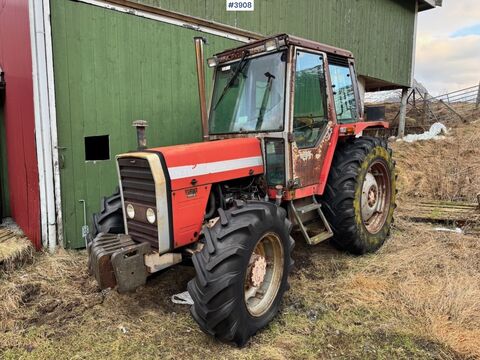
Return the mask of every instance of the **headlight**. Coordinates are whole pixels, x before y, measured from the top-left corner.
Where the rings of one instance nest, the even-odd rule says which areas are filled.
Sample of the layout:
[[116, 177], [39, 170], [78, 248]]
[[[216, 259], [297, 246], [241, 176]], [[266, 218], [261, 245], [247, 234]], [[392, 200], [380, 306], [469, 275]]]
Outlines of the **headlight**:
[[127, 216], [131, 219], [133, 219], [135, 216], [135, 210], [132, 204], [128, 204], [126, 208]]
[[146, 217], [149, 223], [154, 224], [156, 220], [156, 217], [154, 209], [148, 208], [146, 212]]

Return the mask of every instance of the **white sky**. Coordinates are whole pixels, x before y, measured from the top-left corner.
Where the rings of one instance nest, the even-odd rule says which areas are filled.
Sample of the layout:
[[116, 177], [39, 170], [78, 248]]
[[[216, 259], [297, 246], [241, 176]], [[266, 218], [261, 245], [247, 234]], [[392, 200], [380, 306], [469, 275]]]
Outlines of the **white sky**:
[[480, 0], [443, 0], [443, 6], [432, 10], [421, 12], [418, 17], [416, 56], [415, 65], [415, 78], [424, 85], [431, 94], [440, 94], [479, 84], [480, 78]]

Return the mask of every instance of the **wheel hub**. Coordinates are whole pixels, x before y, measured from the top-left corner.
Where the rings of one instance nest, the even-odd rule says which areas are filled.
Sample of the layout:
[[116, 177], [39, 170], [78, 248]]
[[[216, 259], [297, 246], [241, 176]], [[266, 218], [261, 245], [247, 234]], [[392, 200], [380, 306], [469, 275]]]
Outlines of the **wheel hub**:
[[391, 190], [391, 175], [388, 166], [384, 160], [378, 159], [370, 165], [364, 179], [362, 187], [362, 192], [360, 201], [362, 221], [366, 228], [366, 230], [372, 234], [378, 233], [382, 228], [387, 218], [390, 206]]
[[369, 172], [366, 175], [362, 190], [362, 217], [364, 221], [367, 221], [373, 216], [377, 209], [378, 199], [378, 185], [376, 180], [374, 176]]
[[252, 266], [250, 272], [250, 281], [253, 287], [260, 287], [264, 280], [266, 273], [266, 269], [267, 265], [265, 257], [261, 256], [257, 254], [253, 254], [250, 260], [250, 264], [252, 264]]
[[280, 287], [284, 269], [283, 246], [279, 237], [275, 233], [271, 232], [266, 234], [259, 240], [252, 253], [246, 270], [244, 284], [244, 298], [247, 309], [252, 316], [261, 316], [270, 308]]

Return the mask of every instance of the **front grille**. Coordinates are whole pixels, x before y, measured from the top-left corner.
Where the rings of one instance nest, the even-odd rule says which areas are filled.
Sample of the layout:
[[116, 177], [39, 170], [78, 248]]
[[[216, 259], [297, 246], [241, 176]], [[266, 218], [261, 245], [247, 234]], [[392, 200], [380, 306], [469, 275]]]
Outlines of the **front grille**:
[[155, 184], [148, 160], [140, 158], [131, 157], [119, 158], [118, 162], [123, 193], [124, 203], [132, 203], [136, 211], [135, 218], [130, 220], [127, 216], [127, 223], [128, 233], [134, 241], [140, 242], [144, 241], [148, 241], [153, 248], [158, 248], [158, 233], [157, 224], [150, 224], [146, 219], [144, 212], [148, 208], [156, 209], [156, 203]]

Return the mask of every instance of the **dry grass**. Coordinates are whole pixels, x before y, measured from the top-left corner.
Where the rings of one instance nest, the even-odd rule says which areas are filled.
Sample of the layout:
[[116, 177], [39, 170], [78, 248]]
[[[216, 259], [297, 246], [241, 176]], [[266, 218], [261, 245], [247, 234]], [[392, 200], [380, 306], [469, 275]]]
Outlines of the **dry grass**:
[[[61, 251], [54, 255], [37, 254], [33, 263], [0, 278], [0, 358], [48, 359], [52, 358], [93, 359], [101, 358], [228, 359], [441, 359], [480, 358], [480, 242], [471, 236], [435, 231], [430, 224], [416, 224], [398, 218], [391, 237], [378, 253], [362, 257], [355, 257], [336, 251], [327, 243], [311, 248], [299, 238], [293, 255], [296, 265], [280, 314], [242, 350], [220, 343], [202, 333], [189, 314], [188, 307], [170, 303], [170, 296], [185, 290], [187, 281], [195, 274], [191, 266], [177, 266], [150, 278], [146, 286], [133, 293], [120, 295], [114, 291], [99, 291], [93, 278], [87, 274], [85, 253]], [[412, 144], [396, 144], [402, 201], [415, 201], [407, 195], [449, 199], [465, 199], [480, 188], [472, 175], [478, 174], [478, 123], [471, 127], [454, 130], [455, 137], [443, 141]]]
[[480, 121], [468, 125], [464, 125], [451, 130], [451, 135], [441, 141], [420, 141], [412, 144], [404, 143], [394, 143], [393, 146], [396, 156], [400, 187], [399, 192], [402, 197], [418, 197], [441, 200], [459, 200], [476, 202], [476, 196], [480, 191]]
[[0, 227], [0, 278], [2, 273], [10, 271], [23, 264], [32, 260], [34, 250], [31, 244], [31, 242], [20, 234], [11, 231], [3, 227]]
[[[436, 273], [437, 262], [424, 260], [434, 258], [460, 268], [456, 262], [471, 262], [479, 253], [461, 248], [444, 259], [437, 256], [455, 242], [468, 240], [449, 234], [443, 236], [442, 247], [423, 246], [422, 238], [429, 236], [432, 242], [435, 235], [430, 229], [411, 227], [405, 222], [379, 254], [360, 258], [338, 252], [326, 243], [313, 249], [300, 242], [295, 253], [297, 267], [291, 277], [291, 290], [287, 293], [281, 313], [266, 330], [259, 333], [244, 350], [219, 343], [202, 333], [189, 315], [187, 307], [170, 303], [170, 296], [185, 289], [186, 283], [193, 274], [192, 267], [178, 266], [153, 277], [146, 286], [130, 294], [120, 295], [114, 291], [100, 292], [86, 270], [86, 261], [84, 252], [61, 252], [55, 255], [39, 254], [34, 263], [6, 276], [0, 283], [0, 357], [46, 359], [61, 356], [65, 358], [135, 358], [256, 359], [381, 358], [437, 358], [452, 359], [479, 353], [474, 341], [478, 333], [473, 324], [477, 314], [469, 325], [466, 318], [478, 310], [475, 306], [466, 310], [461, 286], [447, 298], [424, 296], [432, 289], [439, 289], [445, 284], [461, 284], [459, 276], [473, 271], [471, 266], [447, 279]], [[461, 337], [467, 334], [473, 337], [462, 342]], [[442, 321], [447, 316], [452, 318], [448, 321]], [[471, 291], [468, 296], [477, 295]]]
[[[405, 319], [404, 330], [419, 334], [425, 334], [448, 346], [463, 356], [480, 357], [480, 244], [477, 238], [463, 235], [435, 232], [428, 226], [401, 221], [397, 226], [397, 232], [392, 241], [377, 254], [360, 260], [361, 264], [357, 264], [362, 270], [350, 274], [336, 284], [342, 298], [347, 299], [341, 306], [346, 308], [361, 306], [367, 304], [376, 309], [391, 309], [396, 316], [395, 323], [400, 319]], [[335, 293], [331, 300], [335, 302], [339, 294]]]

